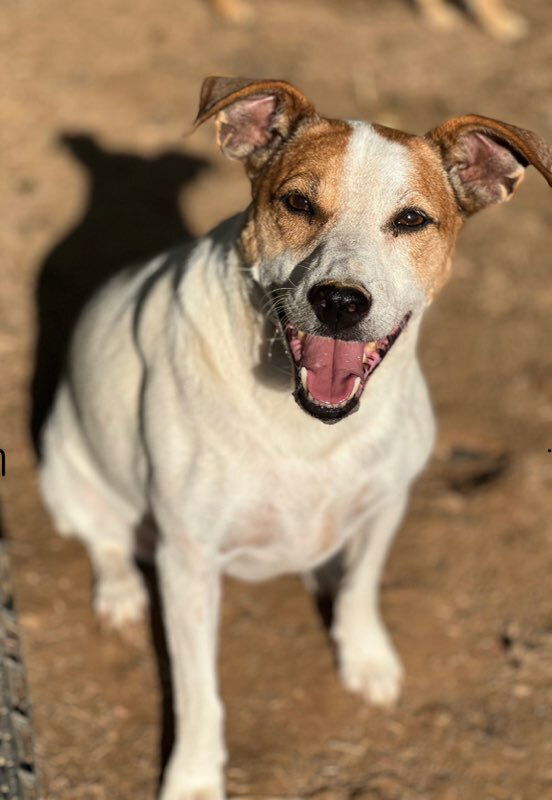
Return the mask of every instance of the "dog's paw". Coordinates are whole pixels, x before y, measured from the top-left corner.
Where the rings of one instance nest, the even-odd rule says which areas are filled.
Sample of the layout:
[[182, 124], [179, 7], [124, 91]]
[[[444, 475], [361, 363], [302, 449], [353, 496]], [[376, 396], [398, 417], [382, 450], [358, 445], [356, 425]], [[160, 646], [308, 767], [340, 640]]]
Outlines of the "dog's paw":
[[490, 35], [497, 40], [506, 43], [510, 43], [518, 41], [525, 37], [528, 33], [529, 29], [529, 24], [525, 18], [511, 11], [503, 11], [501, 14], [482, 20], [482, 24]]
[[[100, 579], [95, 587], [94, 606], [102, 627], [108, 630], [116, 630], [123, 633], [137, 630], [144, 617], [144, 613], [148, 603], [147, 593], [141, 577], [138, 572], [130, 571], [126, 574], [111, 580]], [[128, 638], [135, 638], [131, 633]]]
[[340, 673], [343, 684], [348, 690], [363, 696], [365, 700], [374, 705], [386, 707], [392, 707], [397, 701], [400, 695], [403, 676], [403, 670], [399, 659], [390, 643], [381, 639], [371, 647], [369, 641], [365, 642], [363, 647], [352, 648], [343, 650], [340, 655]]
[[189, 789], [176, 790], [176, 793], [172, 792], [166, 793], [163, 791], [160, 796], [160, 800], [225, 800], [225, 795], [221, 793], [220, 789], [215, 786], [210, 787], [205, 787]]
[[444, 31], [453, 29], [463, 22], [461, 15], [453, 5], [440, 4], [430, 6], [424, 11], [425, 19], [428, 25], [436, 30], [440, 30]]
[[164, 782], [161, 792], [159, 796], [159, 800], [225, 800], [226, 796], [220, 780], [198, 782], [198, 785], [190, 786], [186, 786], [187, 781], [182, 782], [174, 778], [170, 778]]
[[223, 19], [232, 24], [246, 26], [252, 24], [256, 18], [256, 13], [254, 8], [245, 0], [217, 0], [213, 3], [217, 12]]

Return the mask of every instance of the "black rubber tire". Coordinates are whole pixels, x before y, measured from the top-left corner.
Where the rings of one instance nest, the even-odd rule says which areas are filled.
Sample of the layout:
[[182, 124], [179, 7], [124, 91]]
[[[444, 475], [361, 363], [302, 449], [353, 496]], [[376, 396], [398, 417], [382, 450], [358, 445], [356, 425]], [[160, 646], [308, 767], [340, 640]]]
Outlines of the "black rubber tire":
[[21, 656], [17, 620], [14, 605], [9, 559], [4, 541], [0, 541], [0, 800], [41, 800], [42, 796], [36, 774], [35, 767], [32, 729], [30, 720], [24, 667]]

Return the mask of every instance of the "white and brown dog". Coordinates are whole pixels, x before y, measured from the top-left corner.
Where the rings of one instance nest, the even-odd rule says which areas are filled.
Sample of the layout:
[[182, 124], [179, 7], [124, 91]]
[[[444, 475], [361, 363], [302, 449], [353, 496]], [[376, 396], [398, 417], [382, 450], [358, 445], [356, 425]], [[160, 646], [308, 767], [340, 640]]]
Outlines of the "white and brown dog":
[[[421, 137], [363, 122], [332, 120], [319, 115], [300, 90], [283, 81], [209, 78], [203, 85], [197, 124], [215, 116], [219, 143], [226, 156], [243, 161], [253, 189], [250, 207], [193, 244], [173, 251], [111, 282], [87, 309], [76, 332], [66, 375], [45, 431], [41, 484], [59, 531], [77, 534], [88, 548], [96, 574], [95, 607], [117, 627], [138, 618], [145, 608], [146, 594], [134, 562], [136, 528], [144, 517], [153, 517], [159, 533], [156, 556], [174, 677], [178, 734], [161, 793], [162, 800], [221, 800], [224, 796], [223, 710], [217, 688], [216, 661], [221, 575], [256, 581], [291, 572], [309, 573], [344, 548], [346, 570], [336, 602], [334, 632], [343, 684], [375, 704], [392, 704], [400, 691], [401, 667], [378, 612], [378, 582], [389, 546], [403, 515], [410, 485], [429, 457], [435, 432], [430, 404], [415, 352], [422, 314], [448, 277], [456, 237], [467, 215], [510, 198], [530, 162], [551, 182], [552, 152], [534, 133], [479, 116], [454, 118]], [[279, 365], [266, 358], [267, 326], [279, 332], [287, 350], [288, 373], [281, 388]]]

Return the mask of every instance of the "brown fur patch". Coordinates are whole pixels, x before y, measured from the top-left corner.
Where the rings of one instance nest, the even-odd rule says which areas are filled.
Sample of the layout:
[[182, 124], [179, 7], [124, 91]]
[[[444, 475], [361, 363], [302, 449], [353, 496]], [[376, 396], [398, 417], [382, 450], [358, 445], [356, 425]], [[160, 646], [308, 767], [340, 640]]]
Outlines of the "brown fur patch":
[[422, 137], [409, 136], [405, 143], [411, 153], [413, 167], [412, 184], [413, 196], [419, 195], [421, 207], [430, 214], [437, 224], [429, 226], [418, 234], [409, 237], [413, 263], [430, 300], [440, 290], [449, 277], [452, 257], [457, 235], [463, 223], [463, 217], [460, 213], [451, 187], [438, 152]]
[[[292, 138], [275, 156], [252, 183], [253, 199], [248, 221], [241, 235], [241, 246], [246, 262], [251, 264], [259, 258], [270, 258], [285, 250], [291, 250], [300, 253], [307, 250], [330, 222], [337, 211], [339, 190], [344, 170], [344, 160], [352, 129], [346, 122], [326, 119], [307, 120], [302, 124]], [[293, 190], [308, 197], [317, 212], [311, 217], [291, 212], [285, 207], [284, 196]]]
[[375, 131], [382, 137], [395, 142], [408, 146], [411, 140], [419, 137], [403, 131], [374, 123], [371, 125]]
[[428, 226], [425, 230], [410, 236], [408, 241], [412, 251], [412, 261], [429, 298], [433, 297], [445, 283], [450, 273], [451, 261], [457, 234], [462, 226], [463, 220], [458, 207], [438, 150], [426, 138], [378, 125], [373, 125], [374, 129], [384, 138], [403, 145], [408, 149], [412, 160], [412, 206], [419, 206], [430, 214], [438, 223], [437, 229], [433, 226]]

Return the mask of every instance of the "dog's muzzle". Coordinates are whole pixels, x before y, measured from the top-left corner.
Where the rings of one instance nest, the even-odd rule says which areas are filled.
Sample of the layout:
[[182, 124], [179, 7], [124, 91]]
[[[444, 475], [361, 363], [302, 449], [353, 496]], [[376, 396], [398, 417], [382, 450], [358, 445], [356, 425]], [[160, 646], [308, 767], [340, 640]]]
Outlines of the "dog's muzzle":
[[356, 341], [346, 341], [336, 338], [308, 334], [287, 323], [284, 328], [288, 345], [295, 368], [296, 387], [294, 396], [299, 405], [309, 414], [327, 423], [337, 422], [347, 416], [358, 408], [360, 398], [369, 378], [377, 368], [401, 333], [411, 316], [410, 311], [389, 334], [377, 340], [368, 342]]

